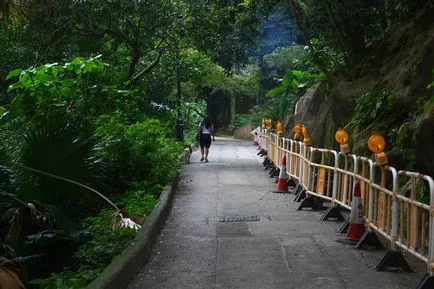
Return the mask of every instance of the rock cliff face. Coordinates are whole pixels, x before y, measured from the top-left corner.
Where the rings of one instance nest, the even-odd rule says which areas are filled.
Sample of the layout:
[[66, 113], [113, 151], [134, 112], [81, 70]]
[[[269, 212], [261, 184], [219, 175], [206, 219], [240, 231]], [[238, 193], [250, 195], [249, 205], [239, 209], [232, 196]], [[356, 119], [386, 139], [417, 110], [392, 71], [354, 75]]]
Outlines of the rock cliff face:
[[[382, 129], [386, 134], [387, 145], [390, 164], [398, 169], [413, 170], [430, 175], [434, 177], [434, 102], [433, 89], [427, 89], [428, 84], [433, 81], [434, 47], [434, 22], [431, 18], [434, 13], [432, 6], [412, 22], [405, 26], [395, 30], [388, 36], [386, 40], [369, 48], [370, 52], [366, 60], [369, 64], [369, 69], [365, 69], [364, 76], [350, 81], [341, 76], [329, 81], [328, 85], [314, 87], [303, 96], [297, 104], [293, 122], [289, 127], [298, 122], [303, 123], [309, 131], [313, 145], [337, 149], [334, 139], [334, 132], [340, 127], [345, 127], [349, 130], [353, 151], [360, 155], [370, 156], [367, 147], [367, 139], [372, 132]], [[375, 118], [369, 125], [361, 126], [348, 125], [355, 116], [356, 100], [366, 93], [369, 93], [377, 89], [386, 89], [390, 94], [388, 100], [392, 99], [394, 103], [390, 110]], [[379, 105], [380, 112], [387, 105], [373, 99], [373, 106]], [[365, 111], [367, 117], [370, 111]], [[363, 117], [359, 111], [359, 118]]]
[[331, 114], [331, 105], [328, 101], [328, 99], [324, 93], [324, 86], [319, 86], [317, 85], [307, 91], [307, 92], [297, 103], [294, 114], [294, 124], [301, 123], [306, 127], [311, 139], [313, 146], [323, 147], [330, 143], [329, 136], [330, 138], [330, 133], [334, 126], [330, 118]]

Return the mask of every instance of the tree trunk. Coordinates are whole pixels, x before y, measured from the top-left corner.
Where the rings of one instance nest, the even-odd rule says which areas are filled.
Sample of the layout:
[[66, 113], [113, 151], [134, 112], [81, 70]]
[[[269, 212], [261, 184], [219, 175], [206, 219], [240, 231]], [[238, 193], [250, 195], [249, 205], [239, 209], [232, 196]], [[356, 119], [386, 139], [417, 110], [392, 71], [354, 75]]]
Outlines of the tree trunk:
[[135, 72], [137, 64], [139, 61], [141, 57], [141, 53], [139, 48], [135, 47], [137, 48], [133, 48], [133, 51], [131, 60], [128, 72], [127, 79], [132, 79], [133, 76]]

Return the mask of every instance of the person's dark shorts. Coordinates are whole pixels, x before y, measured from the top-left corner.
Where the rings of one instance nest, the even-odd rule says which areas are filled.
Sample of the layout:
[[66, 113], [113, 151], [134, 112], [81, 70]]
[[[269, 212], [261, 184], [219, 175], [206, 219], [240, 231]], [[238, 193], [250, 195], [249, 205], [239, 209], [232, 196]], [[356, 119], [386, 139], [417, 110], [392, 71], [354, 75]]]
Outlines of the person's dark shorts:
[[200, 147], [203, 148], [205, 147], [208, 148], [211, 146], [211, 134], [201, 134], [200, 137]]

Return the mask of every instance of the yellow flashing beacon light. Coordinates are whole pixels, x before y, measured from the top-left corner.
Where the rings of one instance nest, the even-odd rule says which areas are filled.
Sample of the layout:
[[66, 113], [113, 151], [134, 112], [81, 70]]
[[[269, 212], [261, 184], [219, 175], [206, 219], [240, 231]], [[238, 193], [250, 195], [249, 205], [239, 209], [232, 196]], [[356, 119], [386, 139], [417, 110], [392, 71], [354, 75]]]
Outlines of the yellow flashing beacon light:
[[349, 139], [349, 135], [348, 134], [344, 129], [340, 128], [339, 128], [337, 132], [335, 134], [335, 139], [340, 145], [340, 149], [342, 153], [346, 154], [351, 152], [351, 150], [348, 144]]
[[384, 151], [386, 144], [385, 140], [382, 136], [375, 133], [374, 133], [369, 137], [368, 142], [368, 147], [375, 155], [375, 159], [377, 164], [381, 166], [384, 165], [388, 164], [388, 160], [386, 155]]
[[279, 137], [282, 135], [283, 131], [283, 126], [280, 120], [278, 120], [276, 124], [276, 129]]
[[294, 135], [294, 140], [300, 140], [300, 139], [302, 132], [302, 125], [298, 123], [298, 124], [295, 125], [293, 129]]

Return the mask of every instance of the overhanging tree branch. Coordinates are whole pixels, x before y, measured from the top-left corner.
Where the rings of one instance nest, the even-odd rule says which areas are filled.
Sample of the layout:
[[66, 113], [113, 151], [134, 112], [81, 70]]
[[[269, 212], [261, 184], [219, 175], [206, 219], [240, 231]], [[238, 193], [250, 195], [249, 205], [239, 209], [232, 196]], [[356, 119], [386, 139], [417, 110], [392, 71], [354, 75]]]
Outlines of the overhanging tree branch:
[[163, 53], [163, 50], [158, 50], [158, 55], [156, 59], [145, 68], [131, 78], [130, 83], [131, 84], [133, 84], [137, 82], [142, 77], [154, 68], [159, 62]]

